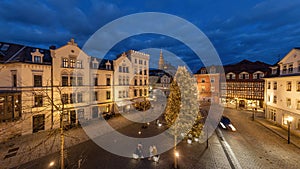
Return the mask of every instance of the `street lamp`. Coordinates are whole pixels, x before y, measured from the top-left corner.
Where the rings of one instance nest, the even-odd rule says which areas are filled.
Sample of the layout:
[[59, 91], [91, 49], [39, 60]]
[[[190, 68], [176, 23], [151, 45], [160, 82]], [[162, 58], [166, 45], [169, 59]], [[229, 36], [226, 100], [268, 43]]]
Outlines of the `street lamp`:
[[288, 128], [288, 144], [290, 144], [290, 127], [292, 120], [293, 122], [293, 117], [289, 116], [288, 116], [287, 120]]
[[255, 107], [256, 107], [255, 103], [252, 103], [252, 121], [256, 120], [255, 119]]
[[178, 167], [178, 163], [179, 153], [180, 152], [176, 151], [176, 148], [174, 152], [175, 159], [174, 168], [177, 169]]

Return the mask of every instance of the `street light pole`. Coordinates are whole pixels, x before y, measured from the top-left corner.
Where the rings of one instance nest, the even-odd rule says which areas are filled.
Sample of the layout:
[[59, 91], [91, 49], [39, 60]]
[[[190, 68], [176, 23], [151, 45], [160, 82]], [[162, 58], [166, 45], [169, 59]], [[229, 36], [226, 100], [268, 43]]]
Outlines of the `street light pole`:
[[290, 144], [290, 126], [291, 122], [289, 120], [288, 122], [288, 144]]

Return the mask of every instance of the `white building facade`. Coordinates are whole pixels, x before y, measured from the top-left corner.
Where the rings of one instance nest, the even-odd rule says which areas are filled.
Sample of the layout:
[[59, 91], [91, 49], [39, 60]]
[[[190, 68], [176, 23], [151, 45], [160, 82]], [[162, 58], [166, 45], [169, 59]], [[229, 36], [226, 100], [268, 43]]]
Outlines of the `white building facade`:
[[264, 96], [265, 102], [265, 108], [266, 112], [265, 115], [267, 119], [275, 123], [284, 127], [287, 127], [287, 119], [292, 117], [293, 121], [291, 123], [291, 130], [300, 130], [300, 49], [294, 47], [278, 64], [278, 66], [271, 67], [272, 71], [271, 77], [265, 78], [265, 92]]

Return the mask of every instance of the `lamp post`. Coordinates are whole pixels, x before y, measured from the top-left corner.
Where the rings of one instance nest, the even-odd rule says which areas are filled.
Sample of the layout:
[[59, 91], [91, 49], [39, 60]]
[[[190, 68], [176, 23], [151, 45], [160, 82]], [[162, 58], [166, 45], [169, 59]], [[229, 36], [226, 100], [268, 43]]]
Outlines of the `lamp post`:
[[293, 122], [293, 117], [289, 116], [287, 119], [288, 131], [288, 144], [290, 144], [290, 127], [292, 120]]
[[236, 110], [238, 106], [237, 107], [238, 103], [238, 98], [237, 97], [235, 98]]
[[255, 105], [256, 104], [252, 103], [252, 121], [256, 120], [255, 119]]

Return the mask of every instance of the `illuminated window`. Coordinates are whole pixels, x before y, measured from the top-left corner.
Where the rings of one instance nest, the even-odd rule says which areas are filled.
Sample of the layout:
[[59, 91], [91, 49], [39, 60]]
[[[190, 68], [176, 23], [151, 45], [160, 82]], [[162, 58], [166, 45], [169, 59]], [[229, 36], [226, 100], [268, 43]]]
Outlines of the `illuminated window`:
[[62, 63], [62, 67], [67, 68], [68, 66], [68, 59], [67, 58], [63, 58]]
[[75, 59], [70, 59], [70, 66], [71, 68], [75, 68]]

